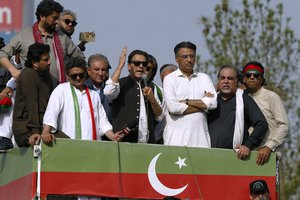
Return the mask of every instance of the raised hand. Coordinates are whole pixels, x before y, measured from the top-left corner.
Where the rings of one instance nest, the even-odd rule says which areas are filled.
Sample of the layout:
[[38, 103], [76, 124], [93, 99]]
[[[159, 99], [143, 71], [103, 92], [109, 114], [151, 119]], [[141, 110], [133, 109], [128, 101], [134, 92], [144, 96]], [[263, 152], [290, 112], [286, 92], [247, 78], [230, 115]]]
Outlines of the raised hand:
[[119, 63], [118, 68], [120, 66], [124, 67], [126, 61], [127, 51], [127, 46], [124, 46], [122, 50], [121, 54], [119, 58]]

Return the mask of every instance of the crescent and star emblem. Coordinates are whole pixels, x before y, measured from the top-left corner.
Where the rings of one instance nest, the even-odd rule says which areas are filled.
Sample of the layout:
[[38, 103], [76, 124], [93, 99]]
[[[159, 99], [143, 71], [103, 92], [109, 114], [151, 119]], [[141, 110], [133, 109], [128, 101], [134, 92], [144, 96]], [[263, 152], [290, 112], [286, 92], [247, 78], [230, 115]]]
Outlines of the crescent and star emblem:
[[[167, 187], [162, 183], [160, 181], [157, 176], [156, 169], [156, 163], [159, 157], [162, 153], [160, 153], [156, 155], [151, 161], [148, 168], [148, 178], [150, 183], [154, 190], [161, 194], [161, 195], [168, 196], [174, 196], [179, 194], [183, 192], [188, 186], [188, 184], [180, 188], [175, 189]], [[187, 166], [185, 163], [186, 158], [182, 159], [178, 156], [178, 161], [174, 163], [177, 164], [178, 164], [180, 170], [184, 165], [185, 167]]]

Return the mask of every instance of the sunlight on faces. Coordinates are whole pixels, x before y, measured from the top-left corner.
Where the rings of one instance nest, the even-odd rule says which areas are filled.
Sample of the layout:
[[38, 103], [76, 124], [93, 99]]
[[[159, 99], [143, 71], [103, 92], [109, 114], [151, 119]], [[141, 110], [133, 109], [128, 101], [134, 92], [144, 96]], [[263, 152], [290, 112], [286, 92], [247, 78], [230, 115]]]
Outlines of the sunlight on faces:
[[244, 75], [243, 80], [245, 84], [250, 90], [255, 91], [256, 91], [262, 87], [263, 83], [263, 79], [262, 75], [258, 72], [254, 72], [248, 71], [244, 73]]
[[[131, 61], [132, 62], [128, 64], [128, 70], [130, 71], [130, 75], [134, 78], [138, 80], [140, 80], [145, 72], [148, 64], [145, 66], [144, 67], [142, 63], [146, 62], [147, 64], [147, 60], [145, 56], [141, 54], [136, 54], [132, 57]], [[137, 66], [133, 63], [139, 63], [140, 61], [140, 65], [138, 66]]]
[[78, 67], [74, 67], [72, 68], [68, 71], [68, 75], [67, 76], [68, 80], [72, 86], [73, 85], [76, 88], [82, 91], [84, 88], [84, 83], [86, 79], [85, 77], [86, 75], [84, 69]]
[[58, 25], [61, 30], [67, 35], [70, 36], [74, 33], [75, 29], [75, 27], [77, 24], [75, 21], [74, 17], [71, 15], [67, 14], [63, 16], [62, 16], [59, 21]]
[[218, 90], [222, 92], [224, 94], [233, 94], [236, 92], [238, 85], [238, 81], [236, 71], [230, 68], [225, 68], [221, 70], [219, 74], [217, 88], [218, 86]]
[[185, 48], [180, 48], [178, 52], [176, 57], [176, 61], [178, 64], [179, 68], [183, 73], [187, 73], [189, 74], [193, 72], [193, 68], [195, 64], [195, 51], [193, 49]]
[[43, 54], [41, 57], [40, 61], [36, 62], [32, 62], [33, 68], [38, 71], [40, 72], [49, 71], [51, 62], [50, 60], [50, 56], [49, 53], [45, 53], [47, 54]]
[[98, 87], [99, 86], [107, 79], [108, 67], [107, 63], [103, 60], [96, 60], [92, 62], [90, 67], [87, 68], [87, 71], [90, 78], [93, 81], [94, 85]]
[[58, 24], [59, 19], [60, 15], [60, 14], [54, 11], [49, 16], [45, 17], [46, 16], [41, 16], [41, 18], [40, 19], [43, 24], [43, 26], [48, 33], [53, 33], [55, 31]]

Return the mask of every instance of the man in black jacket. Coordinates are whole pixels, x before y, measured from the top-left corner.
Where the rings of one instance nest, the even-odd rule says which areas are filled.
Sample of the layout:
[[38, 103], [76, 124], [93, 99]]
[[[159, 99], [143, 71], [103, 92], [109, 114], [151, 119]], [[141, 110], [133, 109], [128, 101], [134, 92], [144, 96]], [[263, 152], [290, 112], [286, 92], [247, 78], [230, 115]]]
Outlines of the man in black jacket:
[[12, 128], [15, 139], [18, 146], [32, 146], [39, 142], [43, 126], [43, 119], [50, 95], [53, 89], [52, 79], [49, 72], [50, 64], [50, 54], [49, 56], [50, 49], [49, 45], [39, 43], [35, 43], [31, 45], [30, 44], [27, 55], [27, 59], [25, 63], [25, 69], [21, 73], [17, 82], [16, 96], [13, 114], [13, 123]]
[[127, 142], [150, 143], [155, 143], [154, 130], [155, 120], [160, 121], [163, 117], [161, 105], [159, 104], [157, 99], [153, 94], [154, 86], [152, 82], [148, 84], [147, 78], [145, 78], [145, 71], [148, 65], [148, 54], [141, 50], [135, 50], [130, 53], [128, 57], [128, 65], [129, 75], [120, 79], [120, 75], [125, 64], [127, 48], [123, 48], [123, 50], [120, 59], [119, 65], [113, 75], [106, 83], [104, 94], [112, 100], [112, 123], [114, 131], [118, 131], [123, 129], [126, 135], [123, 140]]
[[[235, 149], [239, 159], [245, 159], [250, 153], [250, 151], [259, 146], [264, 136], [268, 129], [267, 121], [257, 105], [251, 97], [240, 89], [238, 89], [238, 74], [236, 69], [229, 65], [223, 65], [218, 74], [218, 83], [217, 87], [219, 92], [217, 100], [218, 100], [218, 105], [216, 109], [209, 111], [208, 118], [208, 124], [211, 141], [211, 146], [215, 148], [222, 148]], [[252, 127], [251, 134], [248, 132], [250, 127]]]

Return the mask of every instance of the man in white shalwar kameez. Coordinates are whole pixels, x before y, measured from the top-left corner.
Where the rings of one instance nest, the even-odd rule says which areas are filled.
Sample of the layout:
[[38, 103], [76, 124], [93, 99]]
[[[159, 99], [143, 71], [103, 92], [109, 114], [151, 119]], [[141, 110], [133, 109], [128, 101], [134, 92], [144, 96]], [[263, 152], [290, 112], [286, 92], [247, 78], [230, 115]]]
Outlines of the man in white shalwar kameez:
[[[61, 131], [72, 139], [95, 140], [101, 140], [101, 136], [104, 134], [108, 136], [111, 140], [116, 140], [119, 135], [113, 133], [111, 125], [108, 120], [104, 109], [101, 103], [100, 96], [95, 91], [87, 89], [88, 88], [84, 85], [86, 74], [86, 63], [84, 59], [80, 58], [71, 58], [66, 65], [66, 72], [69, 82], [58, 85], [52, 93], [50, 97], [43, 121], [44, 127], [42, 138], [45, 143], [51, 142], [57, 131]], [[76, 133], [79, 132], [80, 136], [79, 139]], [[76, 115], [76, 104], [78, 112]], [[91, 101], [89, 103], [89, 95]], [[80, 120], [76, 123], [76, 119]]]
[[[72, 100], [72, 92], [70, 88], [70, 82], [59, 84], [53, 92], [50, 98], [44, 118], [44, 124], [50, 125], [52, 128], [52, 132], [56, 132], [56, 130], [60, 130], [66, 134], [72, 139], [76, 139], [75, 130], [75, 113], [74, 106]], [[88, 101], [87, 94], [85, 90], [81, 91], [75, 88], [75, 91], [80, 109], [81, 131], [81, 139], [86, 140], [92, 140], [92, 126], [91, 115]], [[94, 115], [96, 123], [97, 139], [100, 140], [102, 135], [107, 131], [112, 130], [112, 126], [108, 121], [103, 107], [100, 100], [100, 96], [96, 93], [90, 89], [90, 93], [94, 111]]]
[[[52, 93], [49, 100], [43, 121], [44, 127], [42, 137], [43, 142], [47, 144], [51, 143], [54, 138], [57, 131], [62, 132], [72, 139], [93, 140], [101, 140], [101, 136], [104, 134], [111, 140], [119, 141], [123, 137], [121, 132], [114, 134], [112, 130], [112, 127], [108, 120], [104, 109], [101, 103], [100, 97], [98, 93], [92, 90], [89, 90], [84, 84], [87, 72], [86, 69], [87, 64], [83, 58], [78, 57], [76, 58], [70, 58], [66, 64], [65, 68], [67, 76], [69, 82], [58, 85]], [[102, 199], [99, 197], [86, 197], [82, 196], [77, 198], [80, 200], [91, 200]], [[61, 198], [61, 195], [57, 196]]]
[[164, 98], [168, 109], [169, 115], [165, 115], [167, 121], [163, 136], [165, 145], [187, 146], [196, 147], [209, 147], [211, 146], [207, 123], [207, 119], [206, 114], [207, 110], [214, 109], [217, 107], [216, 92], [213, 84], [208, 75], [201, 73], [195, 73], [193, 69], [195, 62], [196, 46], [190, 42], [181, 42], [175, 46], [174, 51], [177, 64], [178, 62], [179, 69], [165, 77], [163, 84]]

